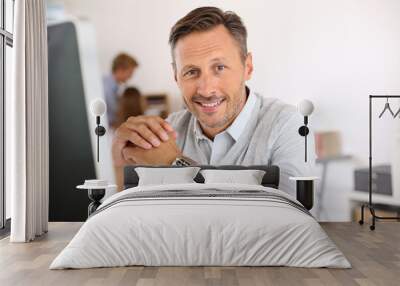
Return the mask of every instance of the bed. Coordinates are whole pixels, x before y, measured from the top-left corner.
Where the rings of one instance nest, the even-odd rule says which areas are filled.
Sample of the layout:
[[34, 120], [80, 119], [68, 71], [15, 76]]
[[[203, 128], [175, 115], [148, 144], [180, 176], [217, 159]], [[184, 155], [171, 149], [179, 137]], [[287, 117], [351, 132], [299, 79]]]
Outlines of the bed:
[[[165, 183], [145, 185], [141, 185], [138, 173], [144, 169], [140, 166], [125, 167], [125, 190], [106, 199], [95, 212], [91, 215], [72, 240], [50, 265], [50, 269], [109, 267], [136, 265], [153, 266], [277, 266], [348, 268], [352, 266], [309, 212], [296, 199], [277, 189], [279, 184], [279, 168], [275, 166], [199, 166], [201, 172], [208, 170], [236, 170], [235, 176], [231, 178], [232, 182], [221, 182], [204, 179], [205, 173], [197, 173], [192, 182], [168, 182], [171, 176], [165, 174]], [[263, 171], [259, 185], [234, 181], [246, 172], [254, 169]], [[147, 180], [157, 181], [153, 173]], [[163, 173], [169, 172], [170, 166]]]

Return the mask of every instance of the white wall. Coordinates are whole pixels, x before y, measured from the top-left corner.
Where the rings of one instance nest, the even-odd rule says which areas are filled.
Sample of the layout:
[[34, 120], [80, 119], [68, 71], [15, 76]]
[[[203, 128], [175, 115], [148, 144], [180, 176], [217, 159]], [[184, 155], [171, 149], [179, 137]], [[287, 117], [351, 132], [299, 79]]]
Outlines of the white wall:
[[[120, 0], [116, 1], [102, 0], [62, 0], [68, 13], [86, 18], [93, 22], [97, 30], [98, 52], [100, 65], [103, 73], [109, 70], [111, 60], [116, 53], [123, 50], [136, 56], [141, 65], [132, 83], [140, 87], [143, 92], [165, 91], [172, 95], [177, 109], [181, 104], [179, 92], [173, 80], [170, 64], [170, 50], [167, 42], [170, 28], [181, 17], [197, 6], [211, 5], [237, 12], [243, 19], [249, 33], [248, 46], [253, 55], [255, 67], [253, 79], [247, 85], [266, 96], [277, 97], [294, 104], [303, 97], [315, 101], [316, 111], [311, 118], [311, 123], [315, 130], [341, 130], [343, 137], [344, 152], [355, 156], [354, 164], [367, 164], [368, 152], [368, 94], [400, 94], [400, 0], [290, 0], [204, 1]], [[392, 132], [395, 120], [376, 120], [374, 138], [374, 157], [377, 162], [386, 162], [391, 157]], [[344, 189], [352, 189], [352, 168], [332, 167], [330, 171], [337, 176], [346, 171]], [[377, 114], [385, 102], [377, 102]], [[338, 180], [334, 175], [333, 182]], [[396, 109], [400, 107], [397, 102]]]

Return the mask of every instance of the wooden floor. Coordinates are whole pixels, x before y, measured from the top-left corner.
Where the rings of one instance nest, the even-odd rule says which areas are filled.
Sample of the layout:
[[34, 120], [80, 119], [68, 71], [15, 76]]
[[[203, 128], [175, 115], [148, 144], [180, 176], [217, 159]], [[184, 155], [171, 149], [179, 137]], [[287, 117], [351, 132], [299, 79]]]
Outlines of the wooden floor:
[[400, 285], [400, 223], [383, 222], [378, 224], [374, 232], [370, 231], [367, 225], [361, 226], [355, 223], [322, 223], [323, 227], [350, 261], [354, 268], [348, 270], [332, 269], [313, 269], [278, 267], [130, 267], [77, 270], [48, 270], [49, 265], [55, 257], [66, 245], [80, 227], [82, 223], [50, 223], [49, 233], [31, 243], [25, 244], [10, 244], [8, 237], [0, 241], [0, 286], [13, 285], [66, 285], [70, 286], [79, 285], [165, 285], [169, 286], [188, 285], [286, 285], [396, 285]]

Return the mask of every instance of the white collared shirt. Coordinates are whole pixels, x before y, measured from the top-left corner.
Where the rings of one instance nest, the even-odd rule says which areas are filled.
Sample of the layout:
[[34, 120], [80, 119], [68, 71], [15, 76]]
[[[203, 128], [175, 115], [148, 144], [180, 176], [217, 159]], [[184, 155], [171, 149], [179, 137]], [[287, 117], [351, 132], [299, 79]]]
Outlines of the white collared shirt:
[[241, 111], [230, 126], [225, 130], [215, 136], [214, 141], [205, 136], [202, 131], [197, 120], [196, 121], [195, 130], [195, 134], [198, 140], [203, 141], [200, 143], [202, 147], [203, 146], [206, 157], [209, 158], [209, 164], [213, 165], [218, 163], [225, 155], [239, 138], [250, 119], [254, 107], [256, 102], [256, 98], [254, 93], [250, 92], [245, 104]]
[[299, 114], [294, 106], [285, 103], [275, 98], [264, 97], [251, 91], [243, 108], [230, 127], [216, 136], [213, 141], [204, 135], [194, 115], [187, 109], [171, 114], [167, 120], [178, 134], [176, 142], [185, 156], [189, 157], [201, 165], [277, 165], [280, 169], [280, 189], [295, 196], [295, 183], [288, 177], [309, 176], [315, 175], [313, 167], [315, 160], [314, 137], [311, 129], [308, 138], [308, 162], [304, 161], [304, 137], [299, 136], [298, 129], [303, 123], [303, 117]]

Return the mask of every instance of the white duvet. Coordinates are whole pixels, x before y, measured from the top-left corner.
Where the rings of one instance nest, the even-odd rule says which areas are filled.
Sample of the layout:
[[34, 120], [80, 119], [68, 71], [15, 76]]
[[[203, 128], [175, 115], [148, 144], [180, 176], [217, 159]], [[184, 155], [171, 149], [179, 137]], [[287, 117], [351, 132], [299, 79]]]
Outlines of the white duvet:
[[[265, 199], [251, 196], [251, 191], [263, 191], [299, 203], [281, 191], [263, 186], [230, 184], [200, 184], [195, 183], [158, 186], [142, 186], [129, 189], [108, 198], [99, 208], [96, 214], [86, 221], [72, 240], [50, 265], [50, 269], [106, 267], [135, 265], [156, 266], [280, 266], [350, 268], [350, 264], [313, 217], [300, 209], [279, 199]], [[168, 191], [171, 190], [189, 191], [201, 193], [231, 191], [249, 191], [249, 197], [241, 196], [214, 197], [178, 196], [171, 197], [122, 199], [133, 195]]]

